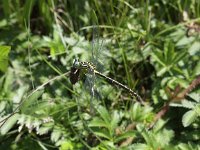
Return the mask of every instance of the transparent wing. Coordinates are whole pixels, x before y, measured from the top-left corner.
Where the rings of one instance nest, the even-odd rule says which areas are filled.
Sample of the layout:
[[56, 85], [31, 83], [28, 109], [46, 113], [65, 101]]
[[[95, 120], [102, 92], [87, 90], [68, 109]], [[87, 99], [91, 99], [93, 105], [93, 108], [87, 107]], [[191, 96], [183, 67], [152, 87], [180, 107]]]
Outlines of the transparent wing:
[[92, 42], [91, 50], [92, 58], [91, 60], [94, 65], [96, 66], [96, 70], [101, 71], [99, 72], [103, 72], [105, 64], [108, 64], [105, 62], [107, 62], [106, 49], [104, 46], [104, 39], [102, 38], [100, 38], [100, 27], [97, 25], [93, 25], [93, 29]]

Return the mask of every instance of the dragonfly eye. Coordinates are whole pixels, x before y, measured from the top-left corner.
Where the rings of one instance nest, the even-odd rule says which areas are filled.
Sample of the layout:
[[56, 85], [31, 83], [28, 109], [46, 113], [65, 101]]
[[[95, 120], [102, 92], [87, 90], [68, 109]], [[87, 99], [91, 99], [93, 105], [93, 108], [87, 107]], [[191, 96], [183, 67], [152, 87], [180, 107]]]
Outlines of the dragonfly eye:
[[80, 67], [80, 61], [79, 63], [78, 59], [74, 59], [73, 63], [73, 67], [78, 68]]

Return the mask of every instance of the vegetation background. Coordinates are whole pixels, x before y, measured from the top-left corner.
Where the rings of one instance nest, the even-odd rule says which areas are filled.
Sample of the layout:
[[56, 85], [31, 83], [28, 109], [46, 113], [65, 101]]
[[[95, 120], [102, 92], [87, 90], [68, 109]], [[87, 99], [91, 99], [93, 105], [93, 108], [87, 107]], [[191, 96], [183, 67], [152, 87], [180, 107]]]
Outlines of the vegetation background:
[[[98, 150], [111, 149], [157, 150], [165, 149], [176, 150], [191, 150], [200, 149], [200, 91], [199, 87], [200, 79], [200, 0], [194, 0], [111, 0], [60, 0], [56, 1], [50, 0], [43, 1], [29, 0], [2, 0], [0, 4], [0, 82], [0, 149], [58, 149], [62, 150], [85, 149], [94, 149]], [[145, 102], [144, 106], [131, 97], [128, 92], [107, 82], [102, 78], [96, 77], [95, 87], [97, 96], [92, 101], [94, 112], [90, 111], [90, 102], [91, 96], [84, 82], [84, 77], [73, 86], [69, 80], [69, 72], [74, 58], [78, 56], [82, 60], [90, 62], [92, 35], [96, 35], [94, 42], [96, 47], [102, 46], [96, 57], [103, 63], [100, 67], [104, 74], [126, 85], [138, 93]], [[93, 30], [93, 24], [98, 27]]]

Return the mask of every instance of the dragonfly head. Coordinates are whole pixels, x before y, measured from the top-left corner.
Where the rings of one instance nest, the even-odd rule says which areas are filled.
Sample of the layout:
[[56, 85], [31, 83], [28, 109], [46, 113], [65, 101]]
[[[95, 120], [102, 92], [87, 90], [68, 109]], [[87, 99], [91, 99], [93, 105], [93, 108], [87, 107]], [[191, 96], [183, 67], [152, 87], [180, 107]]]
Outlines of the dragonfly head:
[[81, 68], [81, 65], [78, 59], [76, 59], [78, 58], [74, 59], [73, 63], [73, 67], [79, 69]]

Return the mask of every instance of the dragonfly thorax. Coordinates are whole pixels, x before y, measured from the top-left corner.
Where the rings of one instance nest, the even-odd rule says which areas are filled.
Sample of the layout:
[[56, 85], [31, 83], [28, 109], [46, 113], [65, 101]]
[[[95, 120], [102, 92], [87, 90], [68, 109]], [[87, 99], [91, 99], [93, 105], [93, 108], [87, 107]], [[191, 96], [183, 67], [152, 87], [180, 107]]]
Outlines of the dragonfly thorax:
[[89, 62], [81, 62], [77, 59], [75, 59], [73, 63], [73, 67], [79, 69], [87, 69], [91, 71], [94, 71], [96, 69], [94, 65], [95, 64], [93, 64]]

